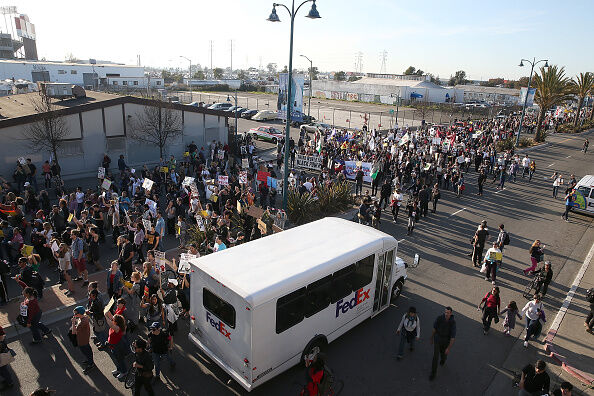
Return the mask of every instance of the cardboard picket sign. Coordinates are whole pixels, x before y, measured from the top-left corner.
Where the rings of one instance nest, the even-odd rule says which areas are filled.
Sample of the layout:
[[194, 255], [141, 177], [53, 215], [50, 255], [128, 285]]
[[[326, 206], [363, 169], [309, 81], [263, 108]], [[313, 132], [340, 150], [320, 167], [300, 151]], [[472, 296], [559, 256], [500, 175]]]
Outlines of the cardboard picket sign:
[[242, 168], [245, 169], [249, 168], [249, 159], [247, 158], [243, 158], [242, 161]]
[[105, 190], [109, 190], [110, 187], [112, 183], [109, 179], [103, 179], [103, 181], [101, 185], [101, 188]]
[[99, 167], [98, 170], [98, 179], [104, 179], [105, 177], [105, 170], [106, 172], [105, 168], [101, 167]]
[[147, 178], [145, 178], [143, 182], [142, 187], [148, 191], [150, 191], [152, 189], [154, 182], [151, 180]]
[[152, 229], [152, 226], [150, 220], [146, 219], [142, 219], [143, 225], [146, 231], [148, 231]]
[[187, 253], [182, 253], [180, 256], [180, 260], [178, 268], [178, 273], [181, 274], [187, 274], [191, 272], [191, 269], [190, 260], [195, 258], [198, 256]]
[[165, 272], [166, 268], [166, 264], [165, 253], [157, 250], [154, 251], [155, 259], [155, 268], [156, 270], [162, 272], [160, 273]]
[[248, 180], [247, 171], [240, 171], [239, 174], [239, 183], [242, 184], [247, 184], [248, 182]]
[[219, 186], [225, 186], [229, 185], [228, 176], [224, 176], [220, 175], [222, 176], [218, 176], [218, 182]]
[[182, 186], [189, 186], [194, 183], [195, 178], [186, 176], [183, 181], [182, 184]]

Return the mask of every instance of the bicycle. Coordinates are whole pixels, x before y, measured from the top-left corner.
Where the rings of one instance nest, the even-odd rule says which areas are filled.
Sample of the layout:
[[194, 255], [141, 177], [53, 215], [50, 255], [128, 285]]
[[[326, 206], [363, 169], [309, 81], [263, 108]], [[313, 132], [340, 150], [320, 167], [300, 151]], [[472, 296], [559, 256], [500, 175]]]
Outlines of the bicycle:
[[130, 389], [134, 388], [136, 380], [137, 368], [135, 367], [131, 367], [127, 374], [125, 378], [124, 385], [126, 389]]
[[533, 290], [535, 291], [540, 289], [540, 285], [543, 281], [539, 275], [532, 277], [528, 283], [525, 288], [522, 294], [524, 298], [525, 298], [529, 300], [533, 299], [534, 294], [530, 292]]

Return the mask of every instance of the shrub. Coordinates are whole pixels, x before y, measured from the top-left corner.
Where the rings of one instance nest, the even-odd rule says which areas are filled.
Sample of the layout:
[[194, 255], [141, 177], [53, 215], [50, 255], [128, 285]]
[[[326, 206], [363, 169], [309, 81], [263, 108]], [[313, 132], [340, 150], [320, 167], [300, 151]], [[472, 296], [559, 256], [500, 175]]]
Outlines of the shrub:
[[514, 148], [515, 144], [515, 136], [513, 136], [505, 140], [501, 140], [496, 143], [496, 148], [498, 152], [503, 152]]
[[521, 138], [519, 142], [519, 147], [525, 148], [526, 147], [530, 147], [536, 144], [536, 142], [531, 138]]
[[288, 198], [287, 213], [289, 220], [296, 225], [300, 225], [344, 210], [354, 203], [350, 185], [345, 181], [337, 181], [327, 186], [321, 185], [317, 190], [317, 196], [315, 199], [310, 193], [300, 194], [295, 190], [290, 190]]
[[325, 214], [332, 214], [344, 210], [353, 203], [351, 188], [346, 181], [342, 181], [333, 183], [327, 186], [323, 185], [318, 190], [318, 203], [320, 211]]
[[315, 219], [318, 215], [318, 202], [309, 193], [301, 194], [296, 190], [289, 190], [287, 200], [287, 215], [289, 220], [296, 225], [302, 225]]

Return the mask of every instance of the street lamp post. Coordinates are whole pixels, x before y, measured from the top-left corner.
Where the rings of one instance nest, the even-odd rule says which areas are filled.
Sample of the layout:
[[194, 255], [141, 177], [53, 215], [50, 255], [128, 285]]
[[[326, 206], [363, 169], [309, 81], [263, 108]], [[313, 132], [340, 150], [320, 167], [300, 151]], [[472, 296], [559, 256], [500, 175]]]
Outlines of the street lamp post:
[[192, 80], [192, 60], [184, 56], [179, 56], [189, 61], [189, 77], [188, 82], [190, 89], [190, 93], [191, 97], [190, 102], [193, 102], [193, 96], [191, 80]]
[[283, 6], [289, 13], [291, 20], [289, 56], [288, 74], [287, 103], [287, 109], [285, 135], [285, 148], [283, 188], [283, 210], [287, 211], [288, 191], [288, 183], [290, 147], [289, 143], [290, 137], [291, 110], [292, 106], [291, 100], [292, 74], [293, 41], [294, 25], [295, 17], [301, 6], [309, 2], [313, 3], [309, 13], [305, 16], [311, 19], [317, 19], [321, 18], [317, 10], [315, 2], [317, 0], [305, 0], [295, 9], [295, 1], [292, 0], [291, 10], [286, 5], [278, 3], [273, 3], [273, 8], [271, 13], [267, 20], [271, 22], [280, 22], [280, 19], [277, 14], [276, 10], [276, 6]]
[[300, 55], [300, 56], [305, 58], [306, 59], [310, 62], [309, 77], [309, 89], [308, 108], [308, 122], [310, 119], [310, 110], [311, 102], [312, 84], [313, 64], [311, 59], [304, 55]]
[[548, 60], [541, 60], [537, 61], [534, 57], [532, 61], [525, 59], [521, 59], [519, 66], [520, 68], [524, 66], [523, 62], [525, 61], [531, 64], [531, 71], [529, 77], [528, 85], [523, 105], [521, 117], [516, 139], [515, 146], [516, 148], [519, 144], [521, 131], [526, 108], [530, 89], [531, 80], [533, 73], [534, 68], [538, 63], [545, 62], [544, 68], [548, 67]]
[[[238, 113], [237, 109], [238, 103], [237, 90], [235, 90], [235, 97], [234, 95], [235, 103], [235, 108], [234, 112], [235, 116], [235, 124], [234, 137], [234, 141], [232, 146], [236, 153], [237, 153], [236, 148], [237, 143], [238, 123]], [[227, 101], [230, 101], [230, 98], [228, 94]]]

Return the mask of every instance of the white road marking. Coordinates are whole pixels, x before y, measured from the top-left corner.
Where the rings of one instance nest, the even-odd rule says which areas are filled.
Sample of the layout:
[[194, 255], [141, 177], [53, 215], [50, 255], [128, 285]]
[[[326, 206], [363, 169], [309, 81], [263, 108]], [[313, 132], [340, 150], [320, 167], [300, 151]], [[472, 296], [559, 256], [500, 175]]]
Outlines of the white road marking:
[[553, 166], [554, 164], [555, 163], [551, 163], [551, 164], [547, 166], [547, 168]]
[[455, 215], [465, 210], [467, 208], [463, 208], [451, 214], [450, 217]]
[[505, 190], [505, 186], [504, 188], [495, 192], [495, 194], [497, 194]]

